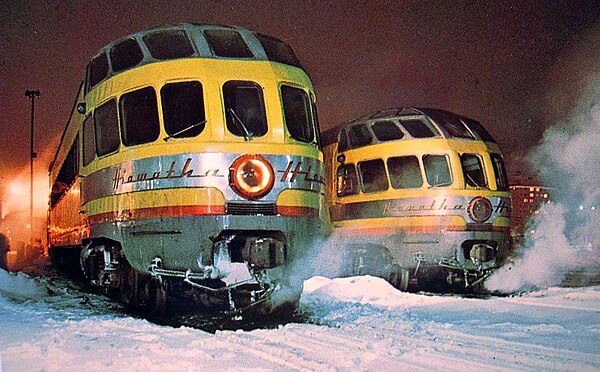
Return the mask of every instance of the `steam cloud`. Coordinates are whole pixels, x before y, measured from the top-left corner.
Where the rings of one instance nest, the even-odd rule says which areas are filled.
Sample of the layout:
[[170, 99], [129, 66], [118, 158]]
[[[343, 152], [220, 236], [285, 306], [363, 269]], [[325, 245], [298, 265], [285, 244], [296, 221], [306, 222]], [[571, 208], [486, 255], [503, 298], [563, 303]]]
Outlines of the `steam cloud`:
[[[599, 224], [600, 218], [600, 122], [600, 72], [597, 68], [600, 55], [590, 56], [589, 44], [574, 47], [564, 58], [572, 63], [568, 66], [557, 66], [565, 75], [555, 82], [563, 91], [559, 93], [551, 92], [549, 99], [564, 98], [564, 89], [573, 84], [565, 84], [568, 78], [579, 77], [588, 82], [586, 87], [575, 90], [577, 103], [568, 117], [546, 131], [540, 145], [527, 157], [532, 169], [539, 170], [542, 183], [551, 188], [552, 203], [544, 205], [531, 221], [527, 231], [533, 231], [516, 250], [514, 263], [506, 266], [493, 275], [485, 284], [488, 289], [503, 292], [512, 292], [561, 285], [569, 271], [585, 269], [585, 265], [593, 264], [598, 265], [600, 234]], [[597, 40], [600, 35], [600, 26], [582, 40], [590, 39]], [[563, 101], [553, 106], [551, 101], [549, 107], [565, 109]]]

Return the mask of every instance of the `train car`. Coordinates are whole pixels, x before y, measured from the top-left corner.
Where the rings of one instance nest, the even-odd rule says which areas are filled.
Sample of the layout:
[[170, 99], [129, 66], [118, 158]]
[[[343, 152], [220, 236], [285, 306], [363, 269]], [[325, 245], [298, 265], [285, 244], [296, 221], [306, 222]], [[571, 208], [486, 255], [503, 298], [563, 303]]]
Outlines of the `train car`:
[[122, 301], [144, 308], [163, 310], [169, 295], [191, 298], [207, 309], [235, 313], [258, 307], [267, 312], [283, 304], [296, 304], [302, 289], [302, 281], [293, 280], [294, 265], [327, 229], [323, 159], [312, 83], [289, 45], [275, 38], [236, 26], [171, 24], [129, 35], [102, 48], [89, 64], [50, 170], [49, 249], [53, 262], [80, 269], [92, 283], [118, 295]]
[[347, 258], [340, 269], [343, 275], [371, 274], [385, 278], [402, 290], [416, 290], [420, 288], [444, 289], [473, 288], [506, 260], [510, 250], [510, 236], [509, 229], [511, 202], [503, 158], [497, 143], [479, 122], [444, 110], [406, 107], [379, 111], [340, 125], [322, 133], [331, 218], [334, 225], [334, 235], [328, 244], [333, 249], [341, 249], [340, 255]]

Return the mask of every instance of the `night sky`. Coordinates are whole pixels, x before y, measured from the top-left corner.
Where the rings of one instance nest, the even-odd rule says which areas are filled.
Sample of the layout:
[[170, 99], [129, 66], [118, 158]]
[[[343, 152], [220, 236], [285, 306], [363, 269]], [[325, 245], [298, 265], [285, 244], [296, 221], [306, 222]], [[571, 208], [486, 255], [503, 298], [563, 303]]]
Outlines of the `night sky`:
[[[589, 74], [600, 72], [600, 60], [586, 52], [600, 49], [600, 1], [342, 1], [220, 1], [162, 0], [136, 1], [0, 0], [0, 127], [2, 131], [0, 150], [1, 182], [5, 183], [20, 172], [29, 171], [30, 101], [24, 94], [26, 89], [39, 89], [42, 95], [36, 102], [35, 150], [40, 154], [35, 170], [45, 174], [67, 119], [86, 64], [105, 44], [131, 33], [172, 22], [194, 22], [238, 25], [283, 39], [293, 47], [315, 84], [322, 130], [372, 111], [390, 107], [411, 106], [434, 107], [450, 110], [481, 121], [498, 140], [509, 162], [509, 172], [518, 169], [517, 161], [540, 141], [544, 129], [555, 124], [574, 103]], [[582, 63], [574, 50], [586, 54]]]

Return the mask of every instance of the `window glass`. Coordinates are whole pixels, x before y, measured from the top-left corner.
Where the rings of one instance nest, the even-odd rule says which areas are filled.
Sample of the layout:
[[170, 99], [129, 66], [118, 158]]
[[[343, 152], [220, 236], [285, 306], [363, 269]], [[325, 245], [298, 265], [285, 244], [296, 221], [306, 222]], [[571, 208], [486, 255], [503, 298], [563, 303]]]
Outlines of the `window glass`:
[[401, 157], [392, 157], [387, 160], [388, 170], [389, 168], [390, 179], [392, 187], [396, 189], [419, 188], [423, 185], [422, 177], [418, 159], [416, 156], [403, 156]]
[[121, 41], [113, 46], [110, 51], [110, 58], [113, 71], [118, 72], [135, 66], [141, 62], [143, 58], [143, 53], [135, 38], [131, 38]]
[[446, 155], [423, 155], [423, 163], [425, 170], [427, 181], [431, 187], [440, 187], [449, 186], [452, 182], [448, 158]]
[[447, 132], [450, 137], [463, 138], [474, 138], [470, 131], [467, 128], [459, 116], [442, 111], [438, 110], [431, 110], [428, 114], [434, 121], [437, 124]]
[[179, 138], [196, 136], [202, 132], [205, 127], [205, 112], [203, 98], [203, 90], [200, 82], [178, 82], [164, 85], [161, 89], [161, 99], [165, 129], [166, 132], [169, 136]]
[[105, 52], [103, 52], [95, 57], [90, 64], [89, 77], [89, 88], [93, 87], [103, 80], [108, 76], [109, 66], [107, 56]]
[[372, 137], [366, 125], [364, 124], [358, 124], [350, 127], [348, 134], [349, 134], [349, 139], [350, 143], [353, 148], [358, 147], [364, 146], [370, 144], [372, 141]]
[[83, 149], [83, 165], [85, 166], [89, 164], [95, 157], [95, 145], [93, 125], [93, 120], [91, 114], [83, 121], [83, 139], [82, 143]]
[[509, 187], [507, 176], [504, 163], [501, 155], [492, 153], [494, 154], [490, 154], [494, 171], [495, 173], [497, 188], [502, 191], [508, 191]]
[[435, 137], [437, 133], [429, 124], [421, 120], [417, 119], [402, 119], [401, 123], [410, 135], [415, 138], [422, 138]]
[[212, 50], [216, 56], [232, 58], [252, 58], [253, 54], [239, 33], [233, 30], [205, 30], [204, 33], [209, 44]]
[[114, 99], [105, 103], [96, 109], [94, 113], [94, 122], [96, 138], [96, 143], [97, 155], [102, 156], [117, 151], [119, 147], [120, 143], [119, 139], [118, 122], [116, 101]]
[[286, 64], [301, 68], [302, 68], [298, 59], [290, 46], [282, 41], [272, 37], [260, 34], [257, 34], [257, 36], [266, 53], [269, 60]]
[[337, 196], [343, 196], [357, 194], [359, 190], [358, 178], [354, 164], [343, 164], [338, 167], [337, 172]]
[[359, 172], [362, 180], [362, 188], [363, 192], [367, 193], [388, 190], [388, 182], [383, 159], [375, 159], [373, 160], [364, 161], [358, 163]]
[[314, 96], [312, 96], [311, 102], [311, 106], [313, 115], [314, 127], [316, 129], [315, 133], [317, 140], [317, 142], [319, 149], [322, 149], [322, 141], [320, 133], [320, 124], [319, 124], [317, 108]]
[[460, 157], [461, 163], [466, 185], [473, 187], [486, 187], [487, 183], [481, 159], [478, 155], [474, 154], [462, 154]]
[[463, 121], [469, 128], [473, 132], [477, 134], [483, 141], [488, 142], [496, 143], [495, 139], [494, 139], [488, 131], [477, 121], [470, 119], [465, 118]]
[[226, 82], [223, 87], [223, 93], [225, 104], [227, 127], [230, 132], [238, 136], [249, 138], [256, 136], [264, 136], [267, 132], [267, 124], [262, 89], [260, 86], [252, 82]]
[[180, 58], [192, 56], [195, 52], [193, 47], [184, 30], [164, 30], [148, 34], [143, 37], [143, 40], [153, 58], [162, 60]]
[[311, 122], [310, 107], [310, 101], [308, 95], [304, 90], [284, 85], [282, 85], [281, 88], [282, 101], [286, 125], [290, 134], [294, 139], [305, 142], [312, 142], [314, 138], [314, 130]]
[[152, 87], [147, 87], [124, 94], [120, 100], [120, 111], [122, 120], [121, 133], [124, 145], [129, 146], [152, 142], [158, 139], [159, 133], [159, 126], [156, 93]]
[[400, 128], [392, 121], [377, 121], [372, 124], [371, 128], [374, 133], [376, 138], [380, 141], [385, 141], [396, 140], [401, 139], [404, 135]]
[[56, 179], [52, 187], [50, 198], [50, 206], [53, 207], [62, 197], [68, 190], [69, 188], [74, 182], [79, 172], [79, 165], [78, 150], [79, 142], [77, 137], [75, 141], [72, 145], [60, 169]]
[[339, 134], [338, 139], [339, 137], [338, 151], [341, 152], [346, 151], [348, 148], [348, 142], [345, 129], [342, 129]]

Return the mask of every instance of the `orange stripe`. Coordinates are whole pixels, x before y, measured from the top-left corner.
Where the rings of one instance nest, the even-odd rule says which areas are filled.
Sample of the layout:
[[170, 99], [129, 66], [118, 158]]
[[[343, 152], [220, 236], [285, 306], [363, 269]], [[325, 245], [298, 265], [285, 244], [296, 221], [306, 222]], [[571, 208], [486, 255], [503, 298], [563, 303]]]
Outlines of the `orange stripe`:
[[[399, 233], [432, 233], [455, 232], [459, 232], [472, 231], [461, 225], [454, 225], [450, 226], [412, 226], [390, 227], [380, 227], [362, 228], [354, 229], [341, 227], [340, 229], [351, 235], [387, 235]], [[490, 232], [496, 232], [509, 233], [509, 227], [496, 227], [494, 226]]]
[[303, 206], [277, 206], [277, 213], [282, 216], [303, 217], [319, 217], [319, 209]]
[[[87, 217], [87, 223], [91, 225], [100, 223], [118, 221], [125, 221], [137, 219], [145, 219], [165, 217], [205, 216], [208, 215], [225, 215], [225, 208], [223, 205], [196, 205], [192, 206], [176, 206], [154, 207], [135, 209], [124, 211], [119, 215], [114, 212], [101, 213]], [[319, 210], [311, 207], [295, 206], [277, 206], [277, 213], [282, 216], [297, 217], [319, 217]]]
[[225, 207], [222, 205], [194, 205], [192, 206], [174, 206], [154, 207], [135, 209], [123, 211], [120, 215], [114, 212], [108, 212], [90, 216], [87, 218], [88, 224], [96, 224], [104, 222], [123, 221], [138, 219], [144, 219], [164, 217], [202, 216], [205, 215], [225, 215]]

